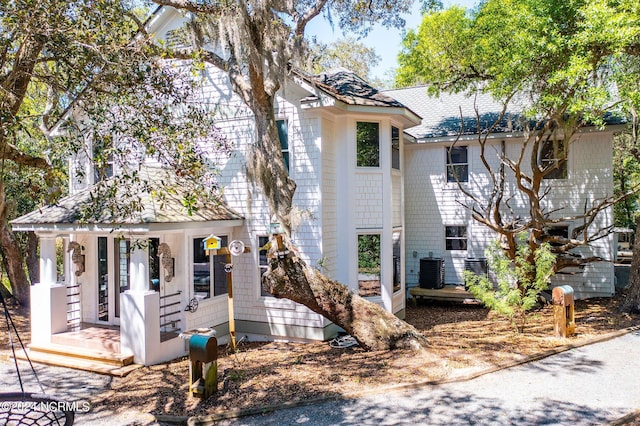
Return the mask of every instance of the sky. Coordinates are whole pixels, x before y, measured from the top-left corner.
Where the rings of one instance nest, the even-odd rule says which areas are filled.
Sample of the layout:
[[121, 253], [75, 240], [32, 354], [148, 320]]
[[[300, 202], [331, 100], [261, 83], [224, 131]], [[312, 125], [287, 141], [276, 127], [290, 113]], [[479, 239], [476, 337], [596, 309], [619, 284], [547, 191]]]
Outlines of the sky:
[[[377, 54], [381, 57], [381, 61], [372, 71], [373, 77], [385, 80], [385, 73], [389, 70], [397, 67], [397, 55], [401, 48], [401, 44], [403, 32], [403, 29], [387, 29], [381, 26], [376, 26], [366, 38], [359, 40], [368, 47], [374, 47]], [[328, 43], [344, 37], [339, 28], [332, 29], [328, 22], [319, 16], [311, 22], [307, 28], [307, 35], [313, 36], [314, 35], [321, 41]], [[421, 15], [419, 11], [419, 2], [416, 2], [411, 15], [402, 15], [406, 21], [406, 25], [405, 29], [416, 29], [421, 21]], [[443, 0], [444, 8], [455, 5], [470, 8], [476, 4], [479, 0]]]

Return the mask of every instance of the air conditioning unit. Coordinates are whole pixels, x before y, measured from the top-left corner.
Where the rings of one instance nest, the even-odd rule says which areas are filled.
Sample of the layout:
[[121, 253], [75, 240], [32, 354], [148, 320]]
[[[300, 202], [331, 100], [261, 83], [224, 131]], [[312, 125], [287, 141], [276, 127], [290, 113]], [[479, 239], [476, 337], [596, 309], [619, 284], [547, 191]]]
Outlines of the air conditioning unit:
[[440, 258], [421, 258], [420, 263], [419, 286], [422, 288], [435, 289], [444, 288], [444, 259]]
[[[488, 266], [486, 258], [467, 258], [464, 262], [464, 267], [465, 271], [470, 271], [479, 276], [488, 276]], [[466, 288], [466, 282], [465, 285]]]

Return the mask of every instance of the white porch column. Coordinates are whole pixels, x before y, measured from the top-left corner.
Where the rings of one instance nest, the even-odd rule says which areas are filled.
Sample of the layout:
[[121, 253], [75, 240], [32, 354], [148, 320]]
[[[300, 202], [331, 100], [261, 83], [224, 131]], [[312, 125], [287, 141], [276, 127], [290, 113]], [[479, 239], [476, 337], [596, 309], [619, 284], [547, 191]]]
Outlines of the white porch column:
[[[142, 248], [136, 245], [132, 250], [130, 254], [130, 291], [141, 292], [149, 290], [148, 265], [148, 248]], [[132, 241], [133, 246], [136, 241]], [[146, 243], [141, 246], [146, 247]]]
[[30, 292], [31, 314], [31, 340], [33, 344], [43, 344], [50, 343], [52, 334], [63, 332], [67, 330], [66, 293], [66, 286], [56, 284], [57, 277], [56, 258], [56, 241], [55, 236], [40, 236], [40, 283], [33, 285]]
[[120, 327], [121, 353], [133, 353], [135, 363], [146, 365], [150, 365], [161, 360], [160, 340], [159, 293], [151, 291], [140, 291], [128, 290], [120, 295], [121, 305]]
[[134, 362], [147, 365], [155, 363], [161, 355], [160, 346], [160, 306], [159, 293], [149, 290], [148, 277], [148, 250], [137, 246], [130, 252], [130, 289], [120, 295], [120, 327], [122, 352], [131, 352], [134, 356]]
[[39, 262], [40, 270], [40, 284], [56, 284], [57, 280], [56, 249], [56, 240], [55, 236], [39, 236], [40, 250], [40, 258]]

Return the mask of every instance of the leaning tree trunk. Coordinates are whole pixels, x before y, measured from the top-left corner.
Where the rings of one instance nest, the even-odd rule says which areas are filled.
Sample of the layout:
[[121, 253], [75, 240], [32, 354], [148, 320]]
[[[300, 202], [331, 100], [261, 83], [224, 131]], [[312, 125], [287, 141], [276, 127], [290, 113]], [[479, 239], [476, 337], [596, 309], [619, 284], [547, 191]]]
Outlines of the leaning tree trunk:
[[2, 263], [10, 282], [13, 295], [21, 305], [28, 306], [30, 299], [30, 285], [23, 263], [22, 253], [18, 242], [13, 233], [10, 229], [7, 217], [7, 206], [5, 200], [4, 186], [0, 183], [0, 250], [2, 254]]
[[286, 250], [285, 246], [278, 247], [277, 238], [272, 240], [269, 252], [270, 268], [264, 275], [262, 282], [264, 288], [275, 297], [289, 299], [304, 305], [338, 325], [355, 338], [362, 347], [368, 350], [410, 349], [419, 350], [428, 344], [426, 337], [411, 325], [401, 320], [378, 305], [368, 301], [354, 293], [345, 285], [329, 279], [315, 269], [310, 267], [291, 250]]
[[39, 281], [39, 269], [38, 246], [38, 239], [37, 235], [33, 232], [27, 232], [27, 239], [25, 256], [25, 260], [29, 277], [31, 284], [35, 283]]
[[[640, 312], [640, 239], [636, 238], [633, 249], [632, 263], [630, 268], [629, 283], [625, 301], [619, 309], [623, 312]], [[636, 221], [636, 229], [640, 229], [640, 215]]]

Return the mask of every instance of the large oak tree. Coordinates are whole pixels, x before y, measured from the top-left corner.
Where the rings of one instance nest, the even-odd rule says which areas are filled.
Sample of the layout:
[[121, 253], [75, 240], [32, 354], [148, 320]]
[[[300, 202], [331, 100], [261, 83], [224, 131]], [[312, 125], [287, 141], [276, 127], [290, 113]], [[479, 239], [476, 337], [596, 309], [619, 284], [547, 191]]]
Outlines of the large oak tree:
[[[181, 120], [176, 120], [170, 104], [187, 105], [192, 92], [188, 85], [189, 79], [158, 65], [155, 50], [140, 31], [142, 24], [133, 5], [125, 1], [105, 0], [74, 2], [59, 0], [16, 0], [0, 2], [0, 254], [13, 294], [20, 303], [28, 305], [30, 281], [37, 280], [35, 268], [30, 268], [31, 280], [26, 274], [22, 247], [10, 228], [9, 219], [34, 208], [40, 203], [52, 202], [64, 192], [67, 185], [67, 158], [73, 154], [82, 156], [87, 161], [96, 161], [99, 169], [108, 161], [127, 165], [133, 157], [153, 156], [170, 168], [189, 168], [196, 175], [203, 175], [205, 168], [191, 141], [216, 133], [212, 122], [194, 108], [181, 108]], [[134, 210], [141, 207], [132, 198], [131, 203], [111, 203], [106, 208]], [[127, 144], [111, 143], [126, 129]], [[126, 174], [129, 183], [136, 179], [135, 169]], [[32, 258], [35, 251], [32, 237], [27, 245]], [[102, 147], [100, 153], [93, 149], [98, 142]]]

